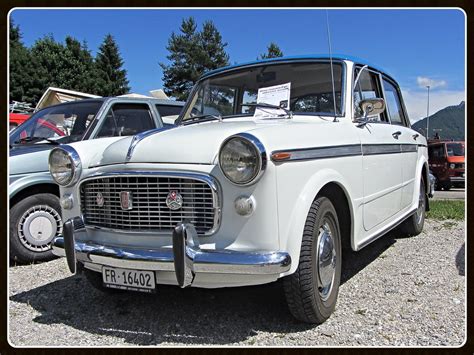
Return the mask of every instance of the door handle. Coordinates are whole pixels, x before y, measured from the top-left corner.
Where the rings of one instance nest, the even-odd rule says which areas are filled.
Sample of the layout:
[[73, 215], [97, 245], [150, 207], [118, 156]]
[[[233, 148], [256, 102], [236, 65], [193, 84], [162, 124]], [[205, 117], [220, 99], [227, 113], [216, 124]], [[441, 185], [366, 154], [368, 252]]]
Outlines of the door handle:
[[396, 139], [398, 139], [399, 135], [403, 134], [402, 133], [401, 131], [397, 131], [393, 133], [392, 132], [392, 136]]

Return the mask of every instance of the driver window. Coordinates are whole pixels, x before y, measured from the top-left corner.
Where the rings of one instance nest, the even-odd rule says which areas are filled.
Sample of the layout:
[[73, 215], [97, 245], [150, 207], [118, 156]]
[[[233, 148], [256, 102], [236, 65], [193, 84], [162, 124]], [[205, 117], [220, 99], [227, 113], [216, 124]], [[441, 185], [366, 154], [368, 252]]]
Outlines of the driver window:
[[[379, 84], [378, 86], [378, 74], [377, 74], [366, 69], [364, 69], [361, 74], [353, 95], [354, 99], [354, 114], [355, 118], [363, 118], [363, 113], [359, 105], [362, 100], [374, 98], [380, 98], [382, 97]], [[384, 118], [379, 115], [367, 116], [369, 121], [373, 121], [378, 122], [384, 121]], [[355, 69], [355, 78], [359, 74], [360, 68]]]
[[113, 105], [107, 114], [101, 127], [97, 137], [104, 137], [125, 136], [134, 135], [141, 132], [155, 128], [148, 104], [141, 104], [119, 103]]

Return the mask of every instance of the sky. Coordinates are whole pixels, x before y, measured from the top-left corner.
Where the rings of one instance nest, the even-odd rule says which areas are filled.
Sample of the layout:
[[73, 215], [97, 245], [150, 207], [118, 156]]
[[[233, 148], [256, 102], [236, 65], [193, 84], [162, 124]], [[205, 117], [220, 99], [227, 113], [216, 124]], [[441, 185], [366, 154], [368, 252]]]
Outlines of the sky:
[[[131, 92], [148, 95], [150, 90], [162, 88], [162, 70], [158, 63], [168, 63], [166, 46], [172, 32], [178, 33], [182, 19], [191, 16], [197, 20], [199, 29], [205, 20], [212, 20], [227, 44], [225, 48], [232, 64], [255, 60], [259, 54], [264, 53], [270, 41], [277, 43], [285, 55], [325, 54], [329, 53], [326, 23], [326, 9], [125, 9], [55, 9], [23, 9], [17, 8], [10, 13], [10, 17], [20, 28], [25, 46], [31, 46], [39, 38], [51, 34], [58, 41], [63, 41], [68, 35], [86, 43], [94, 56], [105, 36], [109, 33], [113, 35], [119, 47], [131, 87]], [[362, 58], [383, 68], [397, 80], [401, 88], [411, 122], [426, 116], [427, 102], [427, 92], [426, 85], [430, 85], [430, 114], [449, 105], [458, 105], [465, 97], [465, 13], [458, 9], [396, 9], [328, 9], [327, 14], [329, 21], [332, 52], [345, 54]]]

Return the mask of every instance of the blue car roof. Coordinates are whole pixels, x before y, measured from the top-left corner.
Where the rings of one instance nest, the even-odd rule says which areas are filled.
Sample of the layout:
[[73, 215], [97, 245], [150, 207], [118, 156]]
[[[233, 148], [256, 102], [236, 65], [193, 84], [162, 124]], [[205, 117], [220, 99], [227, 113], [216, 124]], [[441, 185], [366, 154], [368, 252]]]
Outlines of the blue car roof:
[[[282, 57], [265, 59], [236, 64], [223, 67], [209, 71], [203, 74], [200, 79], [202, 79], [225, 71], [253, 65], [257, 65], [263, 63], [269, 63], [285, 61], [289, 61], [296, 60], [294, 61], [309, 59], [307, 60], [316, 59], [329, 59], [329, 56], [326, 54], [322, 55], [316, 54], [311, 54], [309, 55], [287, 56]], [[392, 76], [385, 70], [378, 66], [371, 63], [364, 59], [348, 55], [342, 54], [334, 54], [331, 59], [338, 60], [347, 60], [352, 61], [357, 64], [366, 65], [376, 70], [385, 74], [390, 77]]]

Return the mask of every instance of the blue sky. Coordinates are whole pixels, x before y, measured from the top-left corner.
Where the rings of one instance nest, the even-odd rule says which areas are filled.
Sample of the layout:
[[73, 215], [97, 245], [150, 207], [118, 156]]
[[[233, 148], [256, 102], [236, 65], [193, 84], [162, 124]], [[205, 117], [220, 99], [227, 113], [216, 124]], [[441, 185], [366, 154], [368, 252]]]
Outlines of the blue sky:
[[[225, 9], [181, 10], [148, 9], [138, 10], [50, 10], [16, 9], [10, 14], [13, 21], [20, 26], [25, 44], [30, 47], [38, 38], [51, 33], [57, 41], [62, 41], [68, 35], [87, 42], [90, 50], [95, 53], [107, 33], [112, 33], [118, 44], [127, 70], [132, 92], [147, 94], [151, 90], [162, 87], [162, 70], [157, 63], [166, 61], [168, 39], [173, 31], [178, 32], [183, 17], [193, 16], [200, 26], [207, 19], [212, 20], [221, 33], [232, 64], [254, 60], [261, 53], [265, 52], [268, 44], [274, 40], [286, 55], [328, 53], [326, 30], [326, 11], [319, 9], [255, 10], [245, 9], [229, 10]], [[412, 122], [426, 114], [426, 85], [430, 84], [432, 88], [430, 100], [432, 113], [448, 105], [457, 104], [465, 98], [465, 17], [463, 11], [455, 9], [433, 10], [391, 10], [387, 9], [361, 10], [328, 10], [333, 52], [347, 54], [363, 58], [384, 68], [396, 78], [402, 88]]]

